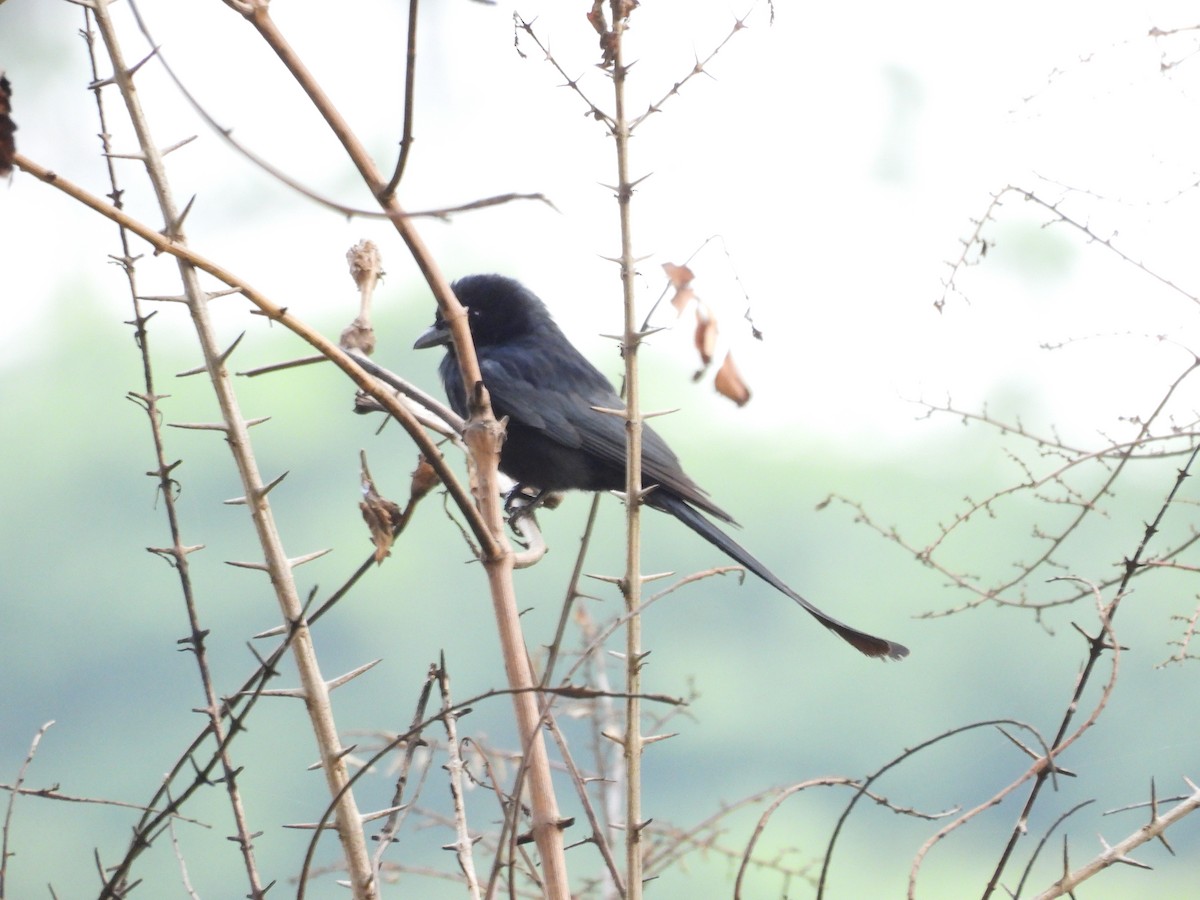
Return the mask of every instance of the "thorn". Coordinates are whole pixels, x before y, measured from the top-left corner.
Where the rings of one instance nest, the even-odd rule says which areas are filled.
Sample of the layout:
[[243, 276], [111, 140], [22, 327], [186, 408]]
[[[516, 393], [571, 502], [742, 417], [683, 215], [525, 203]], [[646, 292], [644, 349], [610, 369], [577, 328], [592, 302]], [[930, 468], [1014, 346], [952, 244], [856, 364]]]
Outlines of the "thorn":
[[601, 736], [620, 746], [624, 747], [624, 740], [622, 736], [613, 734], [606, 730], [600, 732]]
[[[189, 635], [176, 641], [177, 645], [188, 645], [192, 647], [202, 644], [211, 632], [209, 629], [202, 629], [193, 635]], [[186, 646], [180, 649], [187, 649]], [[206, 709], [204, 712], [208, 712]]]
[[[95, 79], [86, 86], [85, 90], [97, 90], [110, 85], [116, 84], [115, 75], [100, 79]], [[94, 5], [91, 3], [80, 2], [80, 0], [68, 0], [68, 2], [94, 9]]]
[[188, 303], [188, 298], [183, 295], [149, 295], [145, 296], [139, 296], [138, 299], [150, 302], [169, 302]]
[[360, 819], [364, 824], [390, 815], [396, 812], [400, 812], [407, 808], [410, 804], [403, 804], [382, 809], [369, 813], [360, 814]]
[[[1136, 860], [1126, 855], [1122, 854], [1112, 857], [1113, 861], [1119, 863], [1145, 870], [1153, 870], [1152, 866], [1146, 864]], [[1106, 853], [1110, 853], [1113, 849], [1100, 834], [1099, 839]]]
[[331, 692], [369, 670], [379, 663], [382, 659], [376, 659], [336, 678], [326, 682], [327, 689]]
[[171, 240], [175, 240], [180, 235], [183, 223], [186, 218], [192, 209], [197, 196], [194, 193], [186, 205], [184, 209], [168, 228], [162, 231], [163, 236]]
[[587, 574], [587, 577], [606, 583], [619, 585], [624, 581], [623, 577], [594, 574]]
[[646, 575], [642, 575], [640, 578], [643, 583], [647, 583], [652, 581], [659, 580], [673, 576], [675, 573], [671, 571], [664, 572]]
[[175, 377], [182, 378], [202, 374], [207, 372], [207, 364], [202, 364], [197, 367], [176, 373]]
[[223, 365], [245, 336], [246, 332], [244, 330], [233, 342], [227, 349], [218, 356], [218, 361]]
[[653, 484], [638, 492], [637, 501], [640, 504], [645, 502], [645, 498], [658, 488], [658, 484]]
[[169, 427], [192, 430], [209, 430], [227, 432], [229, 428], [223, 423], [168, 423]]
[[627, 411], [623, 409], [608, 408], [596, 406], [589, 407], [594, 411], [611, 416], [623, 418], [627, 415]]
[[281, 320], [287, 315], [289, 307], [280, 307], [277, 311], [273, 312], [256, 308], [249, 310], [249, 314], [267, 317], [273, 320]]
[[266, 485], [258, 491], [260, 497], [264, 497], [287, 477], [290, 471], [290, 470], [284, 472]]
[[1173, 857], [1177, 854], [1167, 840], [1165, 832], [1160, 832], [1157, 836], [1158, 839]]
[[1003, 727], [995, 726], [999, 731], [1023, 752], [1033, 760], [1046, 760], [1049, 774], [1060, 774], [1069, 777], [1077, 777], [1077, 773], [1059, 766], [1050, 757], [1046, 757], [1040, 752], [1034, 750], [1008, 732]]
[[[1152, 776], [1151, 783], [1150, 818], [1149, 825], [1153, 826], [1158, 818], [1158, 805], [1155, 780]], [[1158, 832], [1157, 838], [1173, 857], [1176, 855], [1174, 850], [1166, 838], [1165, 830]]]
[[[140, 152], [134, 153], [127, 153], [109, 152], [101, 155], [108, 159], [119, 159], [145, 162], [146, 158], [145, 154]], [[116, 82], [111, 78], [105, 80], [102, 85], [112, 84]]]
[[[357, 748], [358, 744], [353, 744], [338, 751], [334, 758], [340, 760], [352, 753]], [[323, 763], [319, 760], [306, 767], [306, 771], [315, 771], [319, 770], [323, 767]]]
[[206, 545], [201, 544], [174, 548], [168, 548], [146, 547], [147, 551], [173, 560], [178, 554], [187, 555], [200, 550], [205, 549]]
[[252, 640], [281, 635], [287, 632], [287, 626], [283, 625], [279, 625], [258, 633], [252, 636]]
[[236, 567], [262, 571], [268, 571], [268, 567], [265, 563], [257, 562], [253, 562], [226, 560], [226, 564]]
[[308, 562], [330, 553], [332, 548], [327, 548], [307, 554], [302, 556], [288, 559], [288, 563], [291, 568], [295, 568]]
[[144, 58], [127, 69], [126, 72], [127, 76], [131, 78], [136, 72], [159, 52], [159, 47], [155, 46]]
[[240, 836], [236, 835], [227, 836], [226, 840], [245, 846], [255, 838], [260, 836], [264, 833], [261, 831], [250, 834], [247, 840], [243, 840]]
[[161, 155], [165, 157], [167, 155], [197, 139], [197, 135], [192, 135], [161, 150]]
[[[450, 851], [459, 852], [467, 848], [462, 847], [459, 841], [451, 844], [443, 845], [442, 844], [441, 849]], [[483, 835], [479, 835], [469, 838], [469, 845], [472, 846], [482, 840]], [[517, 843], [521, 843], [520, 837]], [[531, 836], [528, 840], [532, 840]]]
[[667, 733], [665, 734], [643, 737], [642, 741], [643, 745], [647, 745], [672, 738], [679, 735], [677, 733]]
[[238, 692], [238, 696], [284, 697], [298, 699], [307, 699], [307, 693], [301, 688], [295, 688], [291, 689], [276, 689], [252, 690]]

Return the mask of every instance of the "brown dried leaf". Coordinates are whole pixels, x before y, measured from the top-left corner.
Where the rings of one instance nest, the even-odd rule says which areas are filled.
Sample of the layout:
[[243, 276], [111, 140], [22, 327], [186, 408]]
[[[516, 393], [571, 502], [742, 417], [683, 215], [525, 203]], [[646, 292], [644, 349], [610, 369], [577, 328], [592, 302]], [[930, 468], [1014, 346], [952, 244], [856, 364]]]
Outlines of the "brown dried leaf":
[[357, 287], [361, 290], [368, 279], [377, 280], [383, 275], [381, 256], [377, 246], [369, 240], [362, 240], [350, 248], [346, 255], [351, 276]]
[[420, 500], [437, 486], [440, 480], [436, 471], [423, 455], [419, 453], [417, 468], [413, 471], [410, 487], [410, 505]]
[[694, 292], [691, 287], [691, 283], [694, 278], [694, 274], [690, 268], [669, 263], [664, 263], [663, 268], [671, 285], [675, 288], [675, 293], [670, 302], [676, 310], [678, 315], [682, 315], [688, 304], [695, 296]]
[[716, 320], [702, 303], [696, 309], [696, 327], [694, 335], [694, 343], [702, 361], [702, 365], [705, 369], [712, 361], [717, 339], [718, 329]]
[[603, 0], [593, 0], [593, 4], [591, 10], [587, 13], [586, 17], [598, 35], [604, 36], [608, 31], [608, 24], [605, 16]]
[[339, 345], [344, 350], [357, 350], [368, 356], [372, 355], [376, 346], [376, 337], [372, 325], [363, 321], [362, 317], [358, 317], [340, 334]]
[[367, 466], [365, 452], [360, 452], [361, 468], [361, 486], [364, 499], [360, 503], [360, 510], [368, 527], [371, 540], [376, 549], [374, 557], [377, 564], [381, 564], [384, 558], [389, 555], [397, 527], [403, 515], [398, 504], [381, 496], [377, 490]]
[[372, 488], [360, 503], [360, 509], [369, 529], [371, 540], [376, 549], [374, 557], [377, 564], [381, 564], [384, 558], [390, 554], [390, 549], [394, 539], [395, 528], [401, 517], [400, 507], [395, 503], [382, 497]]
[[694, 274], [690, 268], [685, 265], [682, 266], [667, 262], [662, 265], [670, 283], [678, 289], [687, 288], [694, 279]]
[[727, 353], [723, 362], [715, 377], [714, 386], [718, 392], [735, 402], [739, 407], [745, 405], [749, 400], [751, 396], [749, 389], [742, 378], [735, 365], [731, 353]]
[[15, 153], [15, 146], [14, 133], [18, 128], [11, 117], [12, 108], [11, 103], [11, 84], [4, 75], [0, 73], [0, 178], [11, 174]]

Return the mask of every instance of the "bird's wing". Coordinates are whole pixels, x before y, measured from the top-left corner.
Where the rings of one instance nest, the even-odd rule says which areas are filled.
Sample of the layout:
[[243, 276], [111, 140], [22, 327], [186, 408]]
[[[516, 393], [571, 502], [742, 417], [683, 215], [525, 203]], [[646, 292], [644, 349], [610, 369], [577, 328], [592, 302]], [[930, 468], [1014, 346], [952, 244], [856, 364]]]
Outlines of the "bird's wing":
[[[589, 452], [604, 462], [623, 470], [626, 458], [626, 438], [624, 418], [597, 409], [625, 410], [625, 405], [606, 377], [571, 346], [570, 353], [539, 352], [543, 349], [511, 345], [487, 348], [480, 353], [480, 370], [498, 415], [505, 415], [565, 446]], [[734, 520], [708, 498], [708, 494], [685, 474], [676, 455], [656, 432], [644, 425], [642, 456], [644, 483], [662, 485], [690, 503], [726, 521]]]
[[[607, 431], [624, 434], [619, 420], [591, 411], [591, 405], [604, 405], [606, 401], [621, 404], [599, 371], [589, 372], [570, 359], [555, 360], [541, 352], [515, 352], [520, 348], [490, 347], [479, 353], [480, 370], [497, 415], [505, 415], [529, 428], [536, 429], [566, 447], [591, 450], [608, 462], [615, 458], [604, 450], [611, 438]], [[610, 429], [604, 420], [612, 420]]]

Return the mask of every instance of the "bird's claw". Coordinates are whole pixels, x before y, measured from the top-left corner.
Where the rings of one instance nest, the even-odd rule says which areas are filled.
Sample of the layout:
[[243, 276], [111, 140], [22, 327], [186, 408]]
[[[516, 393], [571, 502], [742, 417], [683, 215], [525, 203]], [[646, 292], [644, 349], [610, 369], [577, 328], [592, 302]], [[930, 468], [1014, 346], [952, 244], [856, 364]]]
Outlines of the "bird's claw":
[[504, 510], [509, 519], [510, 525], [520, 518], [532, 514], [542, 501], [545, 495], [545, 491], [530, 492], [535, 490], [522, 483], [518, 483], [506, 494], [504, 502]]

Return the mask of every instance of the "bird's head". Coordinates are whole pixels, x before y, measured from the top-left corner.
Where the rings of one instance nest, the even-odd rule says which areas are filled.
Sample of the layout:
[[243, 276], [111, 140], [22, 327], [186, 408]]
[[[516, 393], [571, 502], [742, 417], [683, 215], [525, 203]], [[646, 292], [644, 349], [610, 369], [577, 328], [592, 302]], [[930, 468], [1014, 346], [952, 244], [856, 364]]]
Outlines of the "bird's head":
[[[452, 284], [452, 288], [460, 303], [467, 309], [469, 325], [476, 348], [506, 343], [533, 333], [542, 326], [551, 323], [550, 315], [540, 299], [516, 280], [503, 276], [491, 274], [465, 276]], [[414, 350], [438, 346], [450, 347], [451, 335], [440, 309], [433, 324], [414, 342]]]

